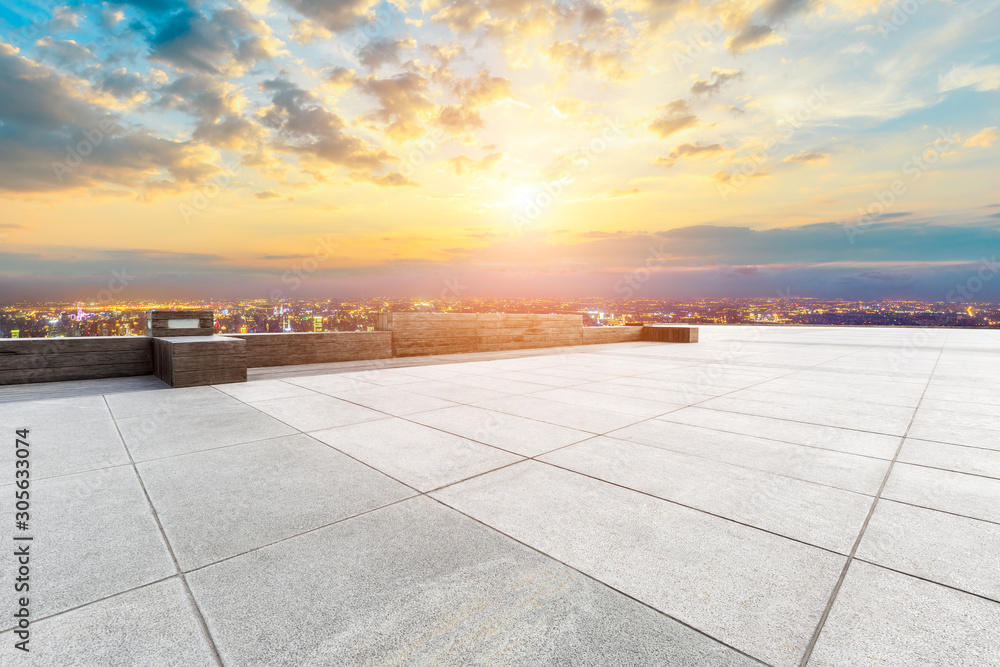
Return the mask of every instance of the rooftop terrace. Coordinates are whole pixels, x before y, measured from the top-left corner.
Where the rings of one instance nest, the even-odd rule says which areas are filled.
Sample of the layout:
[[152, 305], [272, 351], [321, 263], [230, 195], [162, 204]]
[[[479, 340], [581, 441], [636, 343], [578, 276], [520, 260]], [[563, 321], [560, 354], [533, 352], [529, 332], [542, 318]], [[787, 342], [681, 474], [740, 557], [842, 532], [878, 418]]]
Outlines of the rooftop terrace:
[[[0, 536], [3, 540], [0, 663], [23, 665], [760, 665], [990, 665], [1000, 661], [1000, 333], [962, 330], [703, 327], [698, 346], [646, 342], [251, 369], [248, 383], [170, 390], [152, 376], [0, 387], [3, 463], [0, 469]], [[31, 429], [31, 653], [14, 651], [12, 573], [14, 429]]]

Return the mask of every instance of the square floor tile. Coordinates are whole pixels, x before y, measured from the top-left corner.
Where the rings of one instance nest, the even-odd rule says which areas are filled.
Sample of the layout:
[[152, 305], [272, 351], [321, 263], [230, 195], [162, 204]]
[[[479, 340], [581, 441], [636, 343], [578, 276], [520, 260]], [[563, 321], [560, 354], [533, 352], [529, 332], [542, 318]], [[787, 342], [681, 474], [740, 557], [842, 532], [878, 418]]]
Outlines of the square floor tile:
[[602, 382], [595, 382], [579, 385], [575, 389], [583, 391], [588, 391], [604, 395], [612, 395], [630, 398], [659, 401], [667, 403], [687, 405], [693, 403], [703, 401], [711, 397], [711, 395], [661, 389], [654, 389], [647, 387], [633, 386], [607, 381]]
[[189, 570], [415, 495], [412, 490], [306, 435], [302, 434], [195, 453], [139, 464], [138, 469], [182, 569]]
[[0, 425], [10, 429], [32, 428], [44, 424], [67, 424], [86, 421], [105, 420], [111, 415], [103, 396], [97, 395], [54, 399], [24, 400], [0, 402]]
[[532, 396], [514, 396], [480, 402], [477, 406], [485, 409], [502, 412], [514, 415], [598, 434], [620, 428], [641, 421], [642, 417], [594, 408], [586, 408], [538, 398]]
[[348, 663], [358, 665], [597, 665], [630, 664], [744, 666], [755, 664], [746, 657], [550, 559], [425, 498], [416, 498], [195, 572], [187, 577], [225, 664], [263, 666]]
[[1000, 523], [1000, 480], [978, 476], [952, 472], [901, 463], [897, 463], [893, 468], [883, 493], [884, 498], [979, 519]]
[[535, 383], [531, 383], [489, 376], [469, 376], [453, 379], [454, 383], [472, 387], [486, 389], [513, 395], [528, 394], [550, 388], [549, 386]]
[[[132, 466], [111, 468], [32, 482], [29, 531], [16, 531], [17, 535], [33, 536], [29, 546], [32, 582], [31, 610], [38, 617], [53, 614], [171, 576], [177, 571]], [[14, 546], [13, 515], [0, 524], [0, 534], [11, 563]], [[5, 595], [0, 602], [3, 620], [0, 629], [12, 628], [14, 595]], [[4, 486], [0, 491], [5, 497], [13, 498], [14, 486]]]
[[698, 406], [704, 408], [736, 413], [762, 416], [828, 426], [901, 436], [906, 433], [912, 414], [912, 409], [901, 408], [910, 414], [903, 416], [872, 415], [850, 410], [850, 406], [840, 406], [835, 409], [824, 407], [800, 405], [789, 405], [764, 401], [740, 399], [729, 396], [723, 396], [706, 401]]
[[404, 388], [392, 387], [372, 387], [374, 388], [348, 392], [337, 392], [335, 396], [343, 400], [392, 415], [400, 416], [455, 406], [454, 402], [418, 393], [410, 392]]
[[501, 398], [511, 395], [504, 392], [463, 385], [447, 381], [429, 381], [406, 385], [405, 390], [412, 392], [446, 400], [459, 404], [468, 404], [495, 398]]
[[219, 385], [214, 385], [214, 388], [240, 401], [247, 402], [305, 396], [313, 394], [311, 390], [285, 381], [269, 379], [263, 380], [253, 380], [243, 383], [231, 383]]
[[755, 436], [762, 436], [777, 440], [877, 458], [892, 459], [895, 455], [901, 440], [899, 436], [873, 433], [757, 416], [703, 409], [698, 407], [688, 407], [661, 417], [666, 421]]
[[[33, 621], [28, 653], [19, 654], [11, 664], [42, 667], [77, 665], [100, 665], [104, 667], [132, 667], [138, 665], [212, 667], [217, 664], [182, 584], [177, 577], [112, 597], [54, 617]], [[0, 635], [0, 644], [4, 653], [13, 652], [13, 644], [20, 639], [9, 632]]]
[[458, 406], [409, 416], [410, 420], [521, 455], [531, 457], [570, 444], [593, 437], [591, 433], [472, 406]]
[[572, 388], [561, 388], [535, 393], [534, 397], [546, 399], [586, 408], [594, 408], [642, 417], [655, 417], [676, 410], [685, 406], [679, 403], [671, 403], [647, 398], [627, 397], [604, 394]]
[[658, 420], [649, 420], [608, 433], [609, 437], [630, 441], [783, 475], [816, 483], [874, 496], [881, 485], [889, 466], [889, 461], [750, 436]]
[[106, 397], [113, 415], [117, 419], [163, 413], [239, 405], [237, 400], [211, 386], [197, 386], [199, 387], [170, 388], [157, 391], [135, 392], [111, 394]]
[[878, 504], [859, 547], [857, 557], [897, 570], [1000, 601], [1000, 524], [962, 517], [882, 499]]
[[1000, 479], [1000, 451], [975, 447], [955, 445], [908, 438], [904, 443], [898, 460], [902, 462]]
[[994, 665], [1000, 652], [1000, 604], [859, 561], [853, 561], [808, 664], [812, 667], [911, 667], [915, 665]]
[[852, 549], [873, 502], [871, 497], [780, 475], [601, 436], [542, 456], [539, 460], [775, 533], [847, 555]]
[[303, 432], [386, 418], [386, 414], [330, 396], [314, 394], [314, 395], [291, 398], [266, 400], [252, 403], [253, 407]]
[[316, 392], [328, 394], [344, 391], [353, 391], [378, 387], [374, 383], [366, 382], [353, 374], [338, 373], [318, 375], [284, 378], [284, 382]]
[[424, 492], [521, 460], [519, 456], [448, 433], [397, 418], [383, 420], [314, 432], [312, 436], [405, 483]]
[[769, 663], [788, 667], [798, 664], [843, 567], [845, 557], [531, 460], [437, 491], [432, 495], [449, 505], [724, 642]]
[[[43, 422], [29, 430], [27, 441], [31, 450], [30, 463], [33, 480], [121, 465], [130, 463], [129, 459], [116, 425], [109, 415], [102, 419], [83, 422]], [[4, 470], [14, 470], [16, 450], [13, 446], [3, 448], [0, 458]]]
[[159, 413], [117, 420], [122, 435], [135, 461], [143, 461], [213, 448], [289, 435], [296, 433], [294, 428], [247, 405], [235, 401], [234, 405], [210, 409], [190, 410]]

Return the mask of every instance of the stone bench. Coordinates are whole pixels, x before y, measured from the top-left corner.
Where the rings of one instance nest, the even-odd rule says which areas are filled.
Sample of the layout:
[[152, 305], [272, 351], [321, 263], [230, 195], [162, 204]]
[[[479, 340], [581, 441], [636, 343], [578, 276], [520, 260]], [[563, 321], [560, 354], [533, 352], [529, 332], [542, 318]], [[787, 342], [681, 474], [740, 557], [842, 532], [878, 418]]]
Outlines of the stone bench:
[[147, 313], [147, 334], [152, 342], [153, 375], [173, 387], [186, 387], [247, 381], [247, 362], [246, 343], [243, 339], [214, 335], [214, 315], [212, 311], [180, 311], [152, 310]]
[[247, 381], [246, 342], [242, 339], [212, 335], [214, 336], [186, 336], [153, 338], [153, 372], [156, 377], [173, 387], [186, 387]]

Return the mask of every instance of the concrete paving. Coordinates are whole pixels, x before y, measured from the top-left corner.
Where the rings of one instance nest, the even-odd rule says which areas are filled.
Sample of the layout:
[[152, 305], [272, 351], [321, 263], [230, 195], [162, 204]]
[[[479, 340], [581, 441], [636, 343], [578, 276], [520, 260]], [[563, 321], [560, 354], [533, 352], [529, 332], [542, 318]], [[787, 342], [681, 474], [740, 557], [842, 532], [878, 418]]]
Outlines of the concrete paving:
[[[6, 387], [0, 391], [0, 428], [11, 443], [17, 428], [30, 428], [32, 485], [31, 654], [14, 651], [13, 620], [0, 622], [0, 664], [53, 665], [829, 665], [997, 665], [1000, 653], [1000, 332], [899, 329], [703, 327], [699, 344], [637, 343], [253, 369], [248, 383], [171, 390], [151, 377]], [[0, 540], [13, 545], [14, 447], [7, 446], [0, 463]], [[0, 601], [1, 618], [12, 619], [16, 601], [8, 581]], [[13, 558], [0, 557], [0, 572], [9, 580]]]

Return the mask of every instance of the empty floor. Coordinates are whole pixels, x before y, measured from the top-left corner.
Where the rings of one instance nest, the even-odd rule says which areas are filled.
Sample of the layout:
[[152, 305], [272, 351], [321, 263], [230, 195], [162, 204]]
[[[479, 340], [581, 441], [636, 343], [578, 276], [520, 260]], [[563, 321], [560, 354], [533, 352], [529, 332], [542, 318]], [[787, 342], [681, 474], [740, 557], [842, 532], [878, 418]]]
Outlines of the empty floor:
[[[15, 599], [9, 580], [1, 597], [1, 664], [286, 665], [987, 665], [1000, 662], [1000, 334], [989, 331], [890, 329], [705, 327], [698, 345], [639, 343], [252, 371], [249, 383], [171, 390], [152, 378], [7, 387], [0, 394], [4, 462], [0, 474], [0, 536], [12, 545], [15, 428], [30, 428], [32, 506], [31, 541], [31, 653], [14, 652], [11, 630]], [[0, 558], [8, 581], [14, 557]]]

